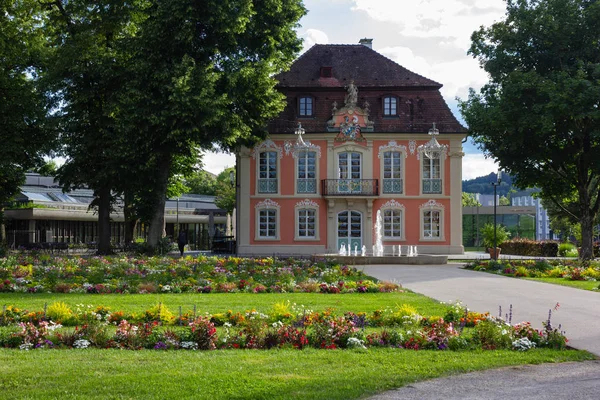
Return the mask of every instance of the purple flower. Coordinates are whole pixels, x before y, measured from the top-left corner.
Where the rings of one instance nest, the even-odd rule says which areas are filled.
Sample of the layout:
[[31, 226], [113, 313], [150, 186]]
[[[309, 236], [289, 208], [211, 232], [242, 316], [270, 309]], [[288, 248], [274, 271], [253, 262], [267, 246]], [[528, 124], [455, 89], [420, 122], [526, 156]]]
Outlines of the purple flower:
[[166, 344], [164, 342], [160, 341], [159, 342], [158, 341], [154, 347], [155, 350], [166, 350], [167, 348]]

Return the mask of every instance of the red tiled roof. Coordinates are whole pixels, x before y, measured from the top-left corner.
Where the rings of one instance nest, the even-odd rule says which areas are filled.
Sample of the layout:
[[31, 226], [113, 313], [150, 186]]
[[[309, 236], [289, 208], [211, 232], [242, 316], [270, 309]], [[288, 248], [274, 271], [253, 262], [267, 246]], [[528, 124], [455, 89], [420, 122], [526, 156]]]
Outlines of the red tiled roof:
[[[283, 112], [268, 124], [270, 134], [293, 133], [299, 121], [308, 133], [319, 133], [327, 131], [327, 121], [331, 119], [332, 106], [335, 101], [338, 108], [343, 107], [348, 85], [353, 81], [358, 90], [357, 107], [363, 107], [369, 102], [369, 119], [374, 122], [373, 131], [385, 133], [427, 133], [435, 122], [441, 134], [448, 133], [466, 133], [467, 129], [460, 124], [450, 110], [440, 92], [441, 84], [410, 71], [366, 46], [360, 45], [315, 45], [294, 62], [290, 70], [275, 76], [279, 80], [278, 89], [287, 97], [287, 104]], [[299, 97], [310, 96], [313, 100], [312, 115], [308, 117], [299, 116], [298, 103]], [[397, 100], [397, 115], [392, 117], [383, 115], [383, 99], [387, 96], [394, 96]], [[332, 77], [321, 77], [321, 67], [332, 67]]]
[[[317, 44], [312, 47], [296, 60], [289, 71], [276, 75], [280, 87], [345, 87], [353, 80], [356, 86], [361, 87], [431, 87], [442, 88], [441, 84], [410, 71], [393, 61], [364, 45], [323, 45]], [[333, 78], [320, 78], [320, 67], [332, 67]]]

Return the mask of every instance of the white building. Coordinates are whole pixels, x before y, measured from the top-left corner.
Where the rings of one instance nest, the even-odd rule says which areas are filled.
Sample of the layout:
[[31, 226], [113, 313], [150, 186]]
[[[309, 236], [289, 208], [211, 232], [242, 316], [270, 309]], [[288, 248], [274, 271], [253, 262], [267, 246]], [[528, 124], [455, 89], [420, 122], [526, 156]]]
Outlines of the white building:
[[511, 198], [512, 206], [534, 206], [536, 211], [536, 240], [558, 240], [559, 238], [552, 233], [550, 227], [550, 220], [547, 211], [543, 206], [541, 200], [533, 197], [534, 190], [527, 190], [515, 193]]

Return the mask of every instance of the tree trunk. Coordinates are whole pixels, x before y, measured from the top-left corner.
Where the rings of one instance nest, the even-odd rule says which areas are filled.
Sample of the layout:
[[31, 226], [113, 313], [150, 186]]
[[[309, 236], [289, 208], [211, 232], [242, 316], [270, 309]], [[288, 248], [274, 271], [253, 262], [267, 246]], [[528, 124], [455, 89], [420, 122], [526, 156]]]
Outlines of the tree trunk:
[[135, 239], [135, 233], [138, 220], [136, 215], [135, 210], [132, 204], [132, 195], [130, 191], [125, 191], [124, 196], [124, 226], [125, 230], [124, 235], [125, 244], [133, 243]]
[[580, 259], [584, 260], [590, 260], [594, 258], [593, 249], [593, 234], [594, 218], [588, 209], [586, 214], [582, 214], [580, 222], [581, 226], [581, 235], [582, 237]]
[[99, 190], [95, 193], [98, 199], [98, 242], [97, 255], [107, 255], [112, 253], [111, 246], [110, 214], [111, 199], [110, 190], [109, 188], [104, 188]]
[[165, 155], [160, 161], [158, 165], [158, 170], [156, 174], [156, 183], [153, 192], [154, 200], [153, 215], [150, 222], [147, 243], [153, 249], [155, 250], [160, 240], [164, 235], [164, 230], [165, 222], [164, 215], [166, 199], [166, 194], [170, 173], [171, 161], [170, 156]]
[[3, 244], [7, 244], [6, 230], [4, 218], [4, 209], [5, 208], [0, 205], [0, 248]]

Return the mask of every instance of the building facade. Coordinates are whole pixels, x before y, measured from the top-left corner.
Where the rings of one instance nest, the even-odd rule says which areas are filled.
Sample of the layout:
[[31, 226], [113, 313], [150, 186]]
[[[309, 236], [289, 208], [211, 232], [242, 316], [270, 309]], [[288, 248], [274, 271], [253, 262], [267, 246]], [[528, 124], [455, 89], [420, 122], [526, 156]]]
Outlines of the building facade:
[[554, 234], [550, 227], [550, 219], [547, 211], [544, 207], [540, 199], [533, 197], [534, 191], [530, 190], [517, 192], [511, 196], [511, 201], [513, 206], [530, 206], [535, 207], [536, 225], [535, 240], [559, 240], [558, 236]]
[[[5, 212], [7, 243], [11, 248], [30, 247], [43, 243], [89, 244], [98, 241], [98, 214], [89, 208], [94, 198], [92, 189], [78, 189], [64, 193], [53, 177], [45, 177], [38, 174], [28, 173], [15, 202], [7, 207]], [[167, 199], [165, 209], [165, 231], [167, 235], [174, 238], [177, 225], [186, 232], [191, 249], [210, 250], [212, 238], [225, 235], [227, 218], [226, 212], [215, 205], [213, 196], [186, 194], [177, 199]], [[124, 214], [118, 206], [111, 214], [111, 242], [115, 245], [124, 245]], [[138, 223], [136, 237], [146, 238], [146, 226]]]
[[380, 220], [382, 241], [385, 253], [397, 253], [398, 246], [417, 246], [419, 253], [454, 254], [463, 252], [461, 200], [462, 164], [462, 142], [467, 132], [453, 116], [439, 91], [442, 85], [410, 71], [371, 49], [371, 40], [362, 40], [360, 45], [315, 45], [300, 57], [289, 70], [277, 76], [279, 90], [286, 96], [287, 104], [284, 110], [269, 126], [269, 138], [253, 148], [245, 148], [237, 153], [238, 255], [311, 254], [338, 253], [342, 247], [352, 254], [361, 252], [363, 245], [370, 254], [376, 241], [375, 224]]

